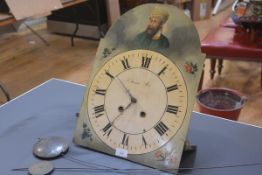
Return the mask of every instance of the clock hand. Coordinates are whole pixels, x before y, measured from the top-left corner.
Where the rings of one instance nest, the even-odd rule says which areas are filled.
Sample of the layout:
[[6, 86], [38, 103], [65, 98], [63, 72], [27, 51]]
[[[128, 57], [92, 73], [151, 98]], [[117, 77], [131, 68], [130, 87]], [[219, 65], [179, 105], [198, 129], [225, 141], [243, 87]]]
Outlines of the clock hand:
[[132, 102], [132, 98], [130, 102], [116, 117], [115, 117], [111, 123], [112, 123], [112, 126], [114, 124], [115, 120], [116, 120], [129, 108], [133, 103], [136, 103], [136, 100], [135, 102], [133, 100]]
[[129, 90], [125, 85], [120, 78], [116, 77], [115, 77], [120, 83], [121, 85], [125, 90], [129, 96], [131, 100], [132, 103], [136, 103], [137, 100], [136, 99], [130, 92]]

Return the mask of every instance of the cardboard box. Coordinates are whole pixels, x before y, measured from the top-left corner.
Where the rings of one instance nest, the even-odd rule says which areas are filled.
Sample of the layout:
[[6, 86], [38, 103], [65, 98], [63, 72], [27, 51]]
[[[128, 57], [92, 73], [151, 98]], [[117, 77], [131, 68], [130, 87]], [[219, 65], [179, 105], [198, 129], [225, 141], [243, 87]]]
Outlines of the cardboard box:
[[193, 0], [192, 17], [192, 18], [194, 21], [198, 20], [202, 20], [210, 18], [211, 13], [212, 9], [212, 0]]

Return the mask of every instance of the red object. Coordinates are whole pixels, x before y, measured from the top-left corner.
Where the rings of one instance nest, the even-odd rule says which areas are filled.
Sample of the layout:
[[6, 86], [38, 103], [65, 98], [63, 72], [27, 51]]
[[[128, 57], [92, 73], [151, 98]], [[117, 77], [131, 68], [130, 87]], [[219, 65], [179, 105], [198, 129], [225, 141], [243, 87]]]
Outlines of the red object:
[[[252, 38], [253, 37], [251, 33], [252, 32], [247, 32], [243, 29], [239, 27], [235, 28], [230, 28], [221, 26], [211, 33], [207, 35], [207, 37], [201, 42], [201, 46], [202, 52], [206, 53], [208, 58], [209, 57], [213, 57], [232, 60], [240, 60], [251, 61], [262, 62], [262, 38], [258, 37]], [[258, 33], [257, 36], [259, 35]]]
[[[251, 26], [249, 33], [246, 29], [239, 26], [235, 25], [231, 19], [230, 15], [219, 27], [209, 33], [201, 42], [201, 48], [202, 52], [206, 54], [206, 57], [211, 59], [211, 68], [210, 72], [211, 76], [211, 79], [213, 79], [215, 72], [216, 60], [218, 59], [219, 63], [218, 68], [218, 73], [220, 74], [222, 70], [223, 64], [223, 60], [226, 59], [228, 60], [262, 62], [262, 26], [256, 25]], [[262, 88], [262, 71], [261, 73], [261, 90]], [[201, 84], [200, 87], [201, 89]]]
[[197, 98], [197, 103], [199, 107], [199, 112], [207, 114], [217, 116], [228, 119], [233, 120], [238, 120], [239, 115], [241, 110], [245, 104], [247, 98], [238, 92], [238, 91], [226, 88], [208, 88], [210, 89], [206, 89], [199, 91]]

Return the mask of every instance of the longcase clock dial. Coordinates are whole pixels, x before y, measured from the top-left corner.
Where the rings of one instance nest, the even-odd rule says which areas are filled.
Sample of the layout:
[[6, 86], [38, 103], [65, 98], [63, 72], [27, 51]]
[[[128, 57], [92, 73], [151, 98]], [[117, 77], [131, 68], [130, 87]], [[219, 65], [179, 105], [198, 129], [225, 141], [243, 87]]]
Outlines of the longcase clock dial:
[[107, 145], [113, 149], [119, 148], [126, 149], [129, 154], [144, 154], [155, 150], [159, 148], [169, 141], [176, 134], [183, 122], [186, 114], [188, 98], [187, 89], [182, 74], [176, 65], [164, 56], [156, 52], [147, 50], [133, 50], [119, 54], [105, 63], [95, 76], [89, 89], [87, 106], [89, 119], [93, 129], [100, 139]]

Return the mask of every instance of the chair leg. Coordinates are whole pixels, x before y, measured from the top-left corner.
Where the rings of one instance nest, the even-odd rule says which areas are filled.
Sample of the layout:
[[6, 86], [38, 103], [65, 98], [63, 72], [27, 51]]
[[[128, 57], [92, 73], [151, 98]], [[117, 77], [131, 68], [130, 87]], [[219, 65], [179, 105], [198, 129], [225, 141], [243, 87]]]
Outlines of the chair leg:
[[215, 69], [216, 63], [216, 59], [211, 59], [210, 61], [211, 65], [210, 63], [211, 66], [210, 71], [210, 75], [211, 79], [213, 79], [216, 72]]
[[223, 65], [223, 59], [218, 59], [218, 73], [220, 76], [222, 71]]

